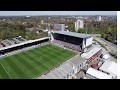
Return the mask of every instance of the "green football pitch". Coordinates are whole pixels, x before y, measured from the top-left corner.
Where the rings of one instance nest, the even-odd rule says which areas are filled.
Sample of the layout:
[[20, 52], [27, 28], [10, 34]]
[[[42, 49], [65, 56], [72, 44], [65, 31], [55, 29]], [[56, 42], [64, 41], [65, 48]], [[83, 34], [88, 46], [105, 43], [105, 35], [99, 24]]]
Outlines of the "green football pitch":
[[38, 77], [43, 74], [47, 72], [58, 65], [69, 59], [75, 55], [78, 54], [72, 51], [67, 50], [51, 44], [47, 44], [47, 45], [42, 46], [32, 49], [25, 51], [9, 56], [5, 57], [0, 59], [0, 79], [33, 79]]

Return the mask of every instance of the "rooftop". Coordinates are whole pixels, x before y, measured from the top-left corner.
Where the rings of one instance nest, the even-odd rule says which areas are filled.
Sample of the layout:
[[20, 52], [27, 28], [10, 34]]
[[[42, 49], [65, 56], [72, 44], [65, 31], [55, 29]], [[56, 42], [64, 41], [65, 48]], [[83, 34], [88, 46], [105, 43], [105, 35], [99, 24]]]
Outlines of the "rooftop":
[[117, 64], [113, 61], [105, 61], [101, 67], [100, 66], [100, 70], [102, 70], [106, 72], [112, 73], [116, 75], [117, 75]]
[[97, 70], [93, 68], [89, 68], [87, 71], [87, 74], [89, 74], [99, 79], [112, 79], [112, 76], [108, 75], [107, 74]]
[[[51, 78], [52, 79], [56, 79], [54, 78], [61, 79], [62, 79], [68, 75], [73, 69], [73, 67], [77, 66], [86, 61], [84, 60], [80, 57], [75, 57], [74, 59], [72, 58], [69, 60], [65, 62], [63, 62], [65, 63], [51, 71], [45, 75], [43, 75], [39, 78], [41, 79], [49, 79], [50, 76]], [[48, 77], [49, 78], [47, 78], [47, 77]]]
[[75, 37], [82, 38], [90, 38], [92, 35], [80, 33], [73, 32], [63, 31], [54, 31], [53, 33], [63, 34], [66, 35]]
[[99, 47], [93, 47], [89, 52], [85, 53], [82, 54], [81, 57], [87, 59], [91, 58], [92, 56], [100, 50], [102, 49]]

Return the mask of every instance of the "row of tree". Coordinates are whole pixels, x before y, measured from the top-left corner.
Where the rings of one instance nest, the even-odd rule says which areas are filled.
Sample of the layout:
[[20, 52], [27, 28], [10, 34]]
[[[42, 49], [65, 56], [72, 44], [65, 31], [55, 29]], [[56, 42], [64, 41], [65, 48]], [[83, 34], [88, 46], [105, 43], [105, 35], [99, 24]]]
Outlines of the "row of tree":
[[7, 39], [9, 39], [17, 36], [21, 36], [25, 37], [25, 26], [21, 25], [17, 25], [16, 23], [16, 25], [7, 23], [5, 25], [4, 23], [1, 29], [0, 27], [0, 39], [4, 39], [2, 40]]
[[101, 37], [111, 42], [115, 42], [113, 41], [117, 39], [117, 22], [113, 21], [108, 21], [98, 22], [92, 21], [94, 22], [87, 22], [85, 23], [85, 27], [83, 29], [79, 29], [78, 32], [80, 33], [95, 34], [101, 34]]
[[[94, 21], [84, 21], [84, 28], [83, 29], [79, 29], [77, 32], [80, 33], [95, 34], [101, 34], [102, 38], [103, 38], [111, 42], [115, 42], [113, 41], [117, 39], [117, 21], [113, 20], [105, 21], [98, 22], [93, 20]], [[71, 22], [64, 22], [66, 23], [64, 24], [68, 26], [68, 30], [74, 32], [76, 32], [75, 29], [75, 22], [73, 21], [69, 21]]]
[[5, 39], [10, 39], [14, 37], [21, 36], [28, 39], [35, 39], [40, 38], [48, 35], [46, 34], [48, 33], [43, 32], [37, 33], [35, 31], [31, 31], [24, 29], [27, 28], [28, 28], [28, 26], [20, 24], [6, 23], [8, 22], [4, 23], [6, 22], [0, 24], [1, 27], [0, 28], [0, 39], [4, 40]]

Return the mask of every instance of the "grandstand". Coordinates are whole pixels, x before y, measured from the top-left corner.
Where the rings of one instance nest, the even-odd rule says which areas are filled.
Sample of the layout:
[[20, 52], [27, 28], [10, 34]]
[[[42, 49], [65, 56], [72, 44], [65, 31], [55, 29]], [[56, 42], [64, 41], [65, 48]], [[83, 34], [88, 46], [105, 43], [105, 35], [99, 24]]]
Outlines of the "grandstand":
[[65, 62], [65, 63], [58, 67], [46, 74], [39, 77], [39, 79], [70, 79], [84, 67], [85, 60], [80, 57], [77, 55], [73, 57], [75, 58], [74, 59], [72, 58]]
[[[0, 55], [3, 55], [10, 52], [21, 49], [35, 45], [40, 44], [40, 43], [49, 41], [49, 37], [45, 37], [47, 38], [38, 39], [34, 40], [30, 40], [28, 41], [15, 44], [4, 47], [0, 48]], [[15, 40], [16, 39], [13, 39], [15, 43], [16, 43]]]
[[60, 45], [60, 46], [68, 48], [79, 52], [85, 49], [86, 48], [87, 48], [91, 47], [93, 38], [91, 35], [87, 34], [82, 34], [73, 32], [61, 31], [53, 31], [51, 34], [51, 42], [55, 44]]
[[[49, 37], [42, 38], [34, 40], [27, 40], [21, 37], [16, 37], [9, 40], [6, 40], [0, 41], [1, 48], [0, 49], [0, 57], [6, 56], [3, 58], [1, 58], [0, 65], [1, 63], [0, 68], [2, 71], [4, 73], [8, 75], [7, 73], [10, 73], [10, 76], [13, 76], [11, 77], [7, 76], [9, 78], [36, 78], [41, 75], [43, 75], [45, 77], [41, 77], [42, 78], [51, 78], [58, 79], [58, 78], [62, 79], [67, 79], [72, 78], [72, 76], [76, 74], [79, 70], [81, 70], [84, 65], [85, 60], [77, 56], [77, 58], [74, 58], [69, 61], [67, 61], [67, 63], [63, 65], [60, 65], [62, 63], [76, 55], [77, 53], [67, 50], [61, 48], [54, 45], [53, 44], [59, 45], [60, 46], [64, 48], [67, 48], [80, 52], [86, 48], [87, 48], [91, 47], [93, 38], [91, 35], [87, 34], [83, 34], [71, 32], [63, 31], [55, 31], [51, 33], [51, 38]], [[29, 51], [24, 51], [19, 54], [20, 53], [10, 56], [6, 57], [7, 54], [13, 52], [21, 51], [25, 49]], [[49, 41], [50, 39], [52, 44], [45, 45], [42, 47], [37, 47], [35, 46], [40, 46], [40, 45], [45, 43], [49, 43]], [[6, 72], [5, 71], [4, 67], [10, 68], [10, 70], [11, 72]], [[27, 68], [25, 72], [24, 73], [23, 67], [20, 67], [23, 66]], [[2, 76], [2, 74], [1, 72], [0, 78], [6, 78], [6, 76]], [[48, 73], [51, 68], [52, 69], [54, 69], [51, 73]], [[16, 76], [12, 75], [12, 72], [13, 72], [17, 74]], [[20, 65], [15, 65], [18, 63], [20, 63]], [[56, 68], [54, 68], [60, 66], [58, 69]], [[22, 72], [20, 75], [19, 71], [19, 69], [21, 73]], [[33, 47], [35, 47], [36, 48], [32, 49]], [[49, 74], [44, 75], [46, 73], [47, 73]], [[30, 51], [29, 48], [31, 48], [31, 49]], [[37, 69], [37, 70], [34, 69], [38, 68]], [[26, 76], [24, 75], [25, 73], [26, 75]], [[31, 72], [28, 71], [30, 70]], [[30, 75], [28, 74], [31, 73]], [[12, 62], [9, 62], [10, 61]], [[24, 62], [26, 63], [23, 63]], [[19, 77], [16, 77], [17, 76]]]
[[[52, 31], [51, 38], [51, 42], [58, 45], [62, 46], [62, 47], [71, 49], [79, 52], [87, 48], [91, 47], [92, 43], [92, 41], [93, 37], [91, 35], [87, 34], [82, 34], [73, 32], [61, 31], [54, 31], [53, 33]], [[15, 37], [17, 38], [13, 38], [10, 40], [6, 40], [0, 41], [0, 55], [4, 55], [6, 53], [21, 49], [27, 47], [28, 47], [39, 44], [43, 42], [48, 42], [50, 38], [50, 37], [40, 39], [32, 40], [27, 41], [27, 40], [21, 37]]]
[[76, 55], [76, 53], [68, 50], [66, 50], [57, 46], [50, 44], [42, 45], [41, 47], [41, 43], [40, 46], [39, 44], [37, 48], [36, 45], [35, 46], [36, 48], [32, 48], [26, 51], [19, 52], [14, 54], [14, 55], [7, 56], [2, 58], [0, 58], [0, 79], [29, 79], [36, 78], [44, 74], [49, 72], [50, 70], [55, 68], [59, 66], [61, 64], [67, 60], [71, 58], [75, 55]]

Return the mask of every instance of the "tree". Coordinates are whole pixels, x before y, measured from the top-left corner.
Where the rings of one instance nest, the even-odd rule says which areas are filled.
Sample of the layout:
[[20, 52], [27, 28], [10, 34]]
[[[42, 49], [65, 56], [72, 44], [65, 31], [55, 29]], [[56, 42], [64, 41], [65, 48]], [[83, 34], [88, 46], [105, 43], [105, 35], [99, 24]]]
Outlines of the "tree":
[[82, 28], [78, 29], [78, 33], [86, 33], [86, 29], [80, 29]]

